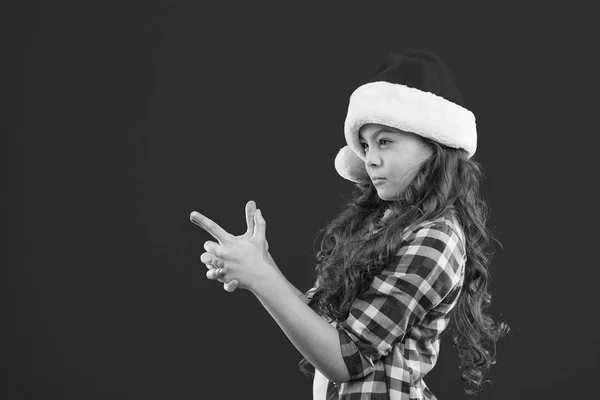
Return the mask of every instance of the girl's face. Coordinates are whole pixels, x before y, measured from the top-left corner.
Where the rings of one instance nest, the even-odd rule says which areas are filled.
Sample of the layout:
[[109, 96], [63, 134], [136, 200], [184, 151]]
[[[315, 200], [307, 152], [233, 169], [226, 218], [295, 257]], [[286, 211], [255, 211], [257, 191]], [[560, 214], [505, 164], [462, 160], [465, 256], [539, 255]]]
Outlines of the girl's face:
[[[378, 124], [367, 124], [362, 126], [359, 132], [359, 141], [363, 148], [365, 159], [365, 167], [381, 199], [390, 201], [398, 198], [414, 177], [421, 164], [432, 155], [433, 150], [416, 134], [387, 126]], [[382, 181], [374, 181], [374, 177], [383, 177]]]

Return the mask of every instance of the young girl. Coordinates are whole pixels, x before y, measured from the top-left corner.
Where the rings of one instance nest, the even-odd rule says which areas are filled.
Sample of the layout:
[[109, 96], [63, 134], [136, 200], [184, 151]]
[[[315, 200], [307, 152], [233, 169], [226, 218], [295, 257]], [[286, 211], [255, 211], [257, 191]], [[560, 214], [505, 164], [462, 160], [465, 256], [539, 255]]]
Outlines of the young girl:
[[[423, 378], [437, 362], [442, 334], [449, 328], [460, 359], [461, 379], [468, 383], [467, 394], [473, 394], [481, 389], [484, 374], [496, 361], [489, 348], [510, 330], [506, 324], [496, 324], [484, 311], [491, 304], [489, 254], [484, 251], [494, 237], [486, 226], [487, 208], [479, 193], [479, 182], [482, 177], [481, 167], [472, 157], [476, 149], [477, 135], [474, 115], [464, 107], [462, 97], [447, 67], [436, 54], [424, 50], [411, 50], [399, 55], [392, 55], [351, 95], [344, 131], [347, 144], [336, 156], [335, 168], [342, 177], [355, 183], [356, 189], [343, 211], [320, 232], [325, 232], [317, 256], [316, 285], [304, 294], [288, 284], [310, 309], [337, 330], [337, 341], [323, 343], [337, 344], [344, 367], [338, 376], [331, 372], [333, 368], [306, 349], [268, 299], [267, 290], [248, 284], [305, 357], [300, 362], [300, 370], [308, 375], [309, 355], [316, 365], [313, 384], [314, 399], [436, 399]], [[219, 273], [224, 259], [205, 245], [208, 252], [202, 258], [209, 268], [206, 276], [224, 283], [226, 290], [233, 291], [242, 281]], [[246, 208], [249, 231], [242, 238], [251, 236], [253, 217], [264, 235], [264, 218], [255, 216], [251, 205]], [[272, 258], [267, 253], [268, 264], [282, 276]]]

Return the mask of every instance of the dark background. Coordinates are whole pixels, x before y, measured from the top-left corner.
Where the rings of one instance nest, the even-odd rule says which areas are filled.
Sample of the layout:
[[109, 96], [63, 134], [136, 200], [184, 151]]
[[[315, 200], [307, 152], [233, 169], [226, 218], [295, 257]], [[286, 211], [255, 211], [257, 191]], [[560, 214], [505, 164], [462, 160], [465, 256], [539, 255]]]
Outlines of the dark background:
[[[12, 68], [4, 77], [11, 107], [5, 109], [3, 144], [4, 179], [2, 205], [8, 243], [4, 252], [9, 314], [14, 320], [14, 336], [5, 342], [5, 399], [312, 399], [312, 381], [297, 370], [301, 356], [256, 298], [248, 291], [225, 292], [221, 283], [208, 280], [200, 259], [205, 241], [214, 239], [189, 221], [190, 211], [200, 211], [235, 235], [245, 232], [244, 205], [251, 199], [264, 211], [271, 254], [287, 278], [304, 292], [313, 285], [317, 231], [333, 218], [352, 191], [352, 184], [337, 175], [332, 161], [345, 142], [342, 131], [349, 96], [359, 83], [390, 53], [418, 47], [435, 51], [446, 61], [478, 122], [478, 159], [486, 172], [481, 191], [490, 206], [490, 225], [501, 243], [492, 262], [492, 316], [509, 324], [513, 331], [496, 345], [497, 360], [480, 399], [557, 399], [590, 397], [598, 372], [599, 346], [594, 276], [596, 267], [586, 210], [598, 200], [583, 192], [594, 184], [581, 175], [594, 169], [594, 159], [582, 156], [597, 128], [582, 125], [582, 114], [595, 113], [580, 93], [587, 90], [596, 54], [581, 10], [524, 9], [507, 6], [485, 11], [470, 9], [359, 7], [330, 8], [208, 6], [202, 2], [160, 1], [110, 3], [83, 1], [32, 3], [4, 11], [5, 66]], [[457, 355], [445, 338], [438, 363], [425, 380], [439, 399], [466, 399], [459, 377]]]

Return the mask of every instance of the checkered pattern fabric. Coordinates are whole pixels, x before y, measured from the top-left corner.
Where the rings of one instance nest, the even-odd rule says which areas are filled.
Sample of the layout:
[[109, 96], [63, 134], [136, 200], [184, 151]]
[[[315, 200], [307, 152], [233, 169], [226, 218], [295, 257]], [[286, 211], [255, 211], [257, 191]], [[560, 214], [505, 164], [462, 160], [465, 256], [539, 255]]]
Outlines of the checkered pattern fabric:
[[[466, 257], [463, 231], [453, 216], [449, 215], [432, 221], [428, 221], [406, 229], [403, 238], [405, 243], [399, 250], [400, 261], [392, 268], [387, 268], [374, 278], [368, 290], [355, 299], [347, 319], [338, 324], [332, 323], [337, 329], [343, 358], [350, 375], [350, 381], [336, 385], [330, 381], [328, 389], [338, 390], [340, 400], [388, 399], [397, 400], [436, 399], [422, 378], [434, 367], [438, 357], [441, 334], [449, 323], [448, 314], [455, 305], [462, 287]], [[317, 286], [305, 293], [310, 297]]]

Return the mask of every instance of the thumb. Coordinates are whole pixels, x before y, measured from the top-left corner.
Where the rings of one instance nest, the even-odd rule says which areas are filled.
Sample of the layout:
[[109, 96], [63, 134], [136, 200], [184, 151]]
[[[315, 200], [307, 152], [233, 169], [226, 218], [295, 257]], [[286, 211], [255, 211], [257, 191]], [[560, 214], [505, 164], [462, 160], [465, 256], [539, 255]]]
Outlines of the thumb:
[[259, 237], [259, 238], [264, 240], [266, 236], [266, 222], [264, 218], [260, 209], [257, 209], [254, 215], [255, 220], [255, 224], [254, 237]]

